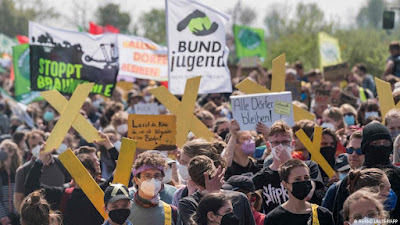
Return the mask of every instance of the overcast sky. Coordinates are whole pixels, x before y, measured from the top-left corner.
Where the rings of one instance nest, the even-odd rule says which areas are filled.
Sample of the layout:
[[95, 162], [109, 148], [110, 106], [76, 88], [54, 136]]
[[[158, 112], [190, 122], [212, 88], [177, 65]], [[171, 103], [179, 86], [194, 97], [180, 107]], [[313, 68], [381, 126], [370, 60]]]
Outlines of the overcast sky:
[[[269, 8], [276, 4], [295, 5], [299, 2], [308, 3], [317, 3], [318, 5], [325, 13], [326, 18], [330, 20], [339, 20], [342, 25], [353, 24], [360, 8], [366, 4], [368, 0], [241, 0], [242, 5], [247, 5], [257, 11], [257, 19], [253, 26], [264, 28], [263, 20]], [[59, 0], [55, 1], [51, 0], [45, 0], [51, 5], [63, 16], [57, 20], [45, 22], [49, 25], [58, 26], [62, 25], [66, 28], [74, 29], [66, 18], [73, 19], [73, 12], [75, 9], [73, 5], [74, 1], [80, 4], [84, 2], [89, 5], [91, 9], [87, 14], [88, 19], [94, 20], [94, 12], [99, 4], [114, 3], [120, 4], [123, 11], [129, 12], [134, 22], [138, 22], [138, 17], [144, 12], [148, 11], [153, 8], [165, 8], [165, 0], [82, 0]], [[223, 12], [227, 12], [230, 8], [231, 10], [239, 0], [198, 0], [207, 5]]]

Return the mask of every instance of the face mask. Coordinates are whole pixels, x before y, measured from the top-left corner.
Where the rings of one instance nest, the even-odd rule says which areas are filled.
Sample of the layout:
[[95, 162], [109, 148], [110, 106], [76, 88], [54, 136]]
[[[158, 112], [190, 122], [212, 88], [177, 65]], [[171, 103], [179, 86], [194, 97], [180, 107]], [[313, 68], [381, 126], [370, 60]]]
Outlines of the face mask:
[[312, 185], [310, 180], [306, 180], [306, 181], [293, 182], [292, 185], [292, 191], [290, 191], [294, 197], [300, 200], [304, 200], [310, 192], [312, 189]]
[[393, 140], [400, 134], [400, 130], [394, 130], [396, 131], [391, 131], [390, 133]]
[[172, 170], [169, 166], [165, 171], [165, 175], [162, 182], [165, 184], [171, 182], [172, 180]]
[[[276, 152], [278, 150], [276, 150], [278, 146], [274, 147], [271, 149], [271, 152], [273, 156], [273, 158], [278, 159], [279, 159]], [[291, 146], [283, 146], [281, 143], [279, 146], [285, 149], [287, 153], [289, 153], [291, 155], [292, 150]]]
[[121, 135], [125, 135], [127, 133], [128, 129], [128, 125], [126, 124], [120, 124], [122, 125], [118, 125], [117, 128], [117, 132]]
[[345, 115], [344, 118], [345, 122], [348, 126], [355, 125], [355, 117], [352, 115]]
[[384, 203], [385, 209], [385, 210], [389, 212], [393, 210], [395, 208], [397, 200], [397, 196], [395, 192], [391, 189], [390, 188], [390, 192], [389, 195]]
[[330, 146], [321, 148], [320, 149], [321, 156], [322, 154], [326, 160], [331, 166], [333, 169], [335, 161], [335, 157], [336, 149]]
[[149, 196], [156, 196], [159, 192], [161, 189], [161, 181], [157, 180], [156, 181], [153, 177], [151, 180], [142, 181], [139, 188], [145, 194]]
[[222, 132], [218, 134], [224, 141], [226, 137], [229, 132], [229, 130], [226, 130], [222, 131]]
[[255, 150], [255, 144], [254, 140], [250, 139], [245, 141], [244, 141], [241, 146], [243, 153], [248, 156], [252, 156], [254, 154]]
[[378, 146], [374, 146], [368, 145], [364, 151], [365, 157], [365, 166], [369, 167], [373, 167], [377, 165], [387, 165], [391, 164], [390, 160], [389, 158], [392, 151], [392, 147]]
[[328, 128], [332, 130], [335, 130], [335, 126], [331, 123], [323, 122], [321, 125], [321, 127], [326, 128]]
[[117, 142], [113, 143], [114, 147], [118, 150], [119, 153], [121, 146], [121, 141], [115, 141]]
[[222, 217], [220, 225], [239, 225], [239, 221], [240, 222], [237, 216], [232, 212], [226, 214]]
[[339, 173], [339, 180], [343, 180], [346, 176], [348, 174], [344, 173]]
[[381, 223], [379, 223], [377, 219], [373, 218], [365, 217], [362, 219], [358, 220], [351, 224], [354, 225], [381, 225]]
[[5, 151], [0, 151], [0, 161], [5, 161], [8, 157], [8, 153]]
[[96, 100], [92, 102], [93, 107], [96, 107], [94, 108], [99, 109], [101, 105], [101, 101], [100, 100]]
[[38, 158], [40, 153], [40, 150], [41, 146], [40, 145], [36, 145], [32, 150], [31, 152], [34, 157]]
[[181, 165], [180, 165], [178, 169], [178, 172], [182, 179], [188, 181], [186, 180], [190, 180], [190, 175], [189, 175], [187, 166]]
[[61, 154], [65, 151], [67, 150], [68, 146], [63, 143], [62, 143], [59, 148], [58, 148], [56, 152], [60, 155]]
[[151, 96], [145, 96], [143, 97], [145, 102], [147, 103], [150, 102], [151, 98]]
[[117, 209], [109, 212], [109, 216], [110, 218], [113, 222], [121, 225], [125, 223], [130, 214], [130, 209]]
[[54, 119], [54, 113], [50, 111], [46, 111], [43, 116], [43, 119], [48, 122]]
[[372, 112], [365, 112], [365, 119], [366, 119], [371, 116], [378, 117], [379, 117], [379, 116], [378, 112], [374, 111], [370, 111]]

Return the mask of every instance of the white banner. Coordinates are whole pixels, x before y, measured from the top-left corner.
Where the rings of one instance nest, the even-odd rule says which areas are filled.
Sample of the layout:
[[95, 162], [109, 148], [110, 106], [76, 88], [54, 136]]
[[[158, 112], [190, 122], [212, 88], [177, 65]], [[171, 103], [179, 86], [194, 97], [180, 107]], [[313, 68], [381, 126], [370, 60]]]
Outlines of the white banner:
[[167, 48], [159, 45], [145, 38], [123, 35], [118, 35], [119, 63], [120, 67], [119, 68], [118, 79], [120, 80], [125, 78], [130, 79], [135, 78], [144, 79], [148, 79], [160, 81], [168, 81], [168, 63]]
[[292, 97], [291, 92], [287, 92], [271, 93], [255, 94], [235, 96], [231, 96], [232, 113], [233, 117], [238, 123], [241, 130], [255, 130], [257, 123], [261, 122], [269, 127], [275, 122], [279, 120], [285, 121], [290, 127], [294, 126], [294, 122], [292, 102]]
[[225, 33], [225, 26], [230, 17], [224, 14], [193, 0], [166, 0], [167, 14], [168, 48], [169, 70], [169, 89], [172, 94], [183, 94], [186, 82], [186, 79], [201, 75], [202, 77], [199, 90], [199, 94], [232, 92], [231, 78], [227, 63], [229, 51], [226, 46]]
[[160, 114], [159, 109], [159, 107], [157, 103], [138, 103], [134, 105], [134, 108], [135, 114], [152, 115], [158, 115]]

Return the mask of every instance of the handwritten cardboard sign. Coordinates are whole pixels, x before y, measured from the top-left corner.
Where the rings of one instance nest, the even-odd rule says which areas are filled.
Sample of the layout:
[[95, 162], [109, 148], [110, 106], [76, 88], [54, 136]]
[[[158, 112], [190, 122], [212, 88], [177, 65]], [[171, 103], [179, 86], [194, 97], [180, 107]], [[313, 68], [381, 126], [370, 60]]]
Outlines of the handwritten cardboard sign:
[[135, 104], [134, 107], [135, 114], [152, 115], [157, 115], [161, 114], [159, 112], [158, 104], [156, 103], [137, 103], [139, 104]]
[[348, 64], [346, 63], [340, 63], [342, 64], [338, 64], [330, 66], [323, 67], [323, 73], [325, 81], [338, 82], [339, 82], [345, 79], [346, 74], [350, 72], [349, 71]]
[[329, 88], [328, 90], [324, 88], [317, 88], [315, 91], [315, 102], [319, 104], [317, 105], [326, 105], [331, 103], [331, 91]]
[[342, 92], [340, 96], [340, 104], [344, 104], [347, 103], [351, 105], [356, 108], [358, 108], [358, 98], [355, 97], [351, 95], [344, 92]]
[[231, 101], [233, 118], [239, 123], [241, 130], [255, 130], [256, 124], [259, 122], [265, 124], [269, 127], [275, 122], [279, 120], [285, 121], [289, 126], [293, 126], [294, 124], [292, 101], [292, 97], [290, 92], [281, 92], [279, 93], [270, 93], [256, 94], [236, 96], [231, 96]]
[[301, 87], [301, 81], [292, 81], [290, 82], [285, 82], [285, 87], [286, 91], [290, 91], [292, 94], [292, 99], [295, 100], [300, 101], [301, 99], [302, 90]]
[[154, 150], [176, 150], [176, 116], [172, 115], [144, 115], [130, 114], [128, 118], [128, 137], [136, 141], [137, 141], [137, 148], [147, 149]]

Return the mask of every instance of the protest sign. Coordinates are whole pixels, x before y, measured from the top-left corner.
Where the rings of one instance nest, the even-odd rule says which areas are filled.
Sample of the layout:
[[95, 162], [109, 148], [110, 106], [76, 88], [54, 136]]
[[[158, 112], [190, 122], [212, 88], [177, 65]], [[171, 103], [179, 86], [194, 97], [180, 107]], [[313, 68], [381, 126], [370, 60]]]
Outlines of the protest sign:
[[327, 81], [336, 82], [340, 82], [344, 80], [346, 75], [349, 73], [348, 63], [342, 63], [340, 64], [333, 65], [331, 66], [327, 66], [323, 67], [323, 72], [324, 80]]
[[357, 109], [358, 107], [358, 98], [355, 97], [351, 95], [344, 92], [342, 92], [340, 96], [340, 105], [347, 103], [351, 105]]
[[331, 89], [328, 89], [324, 86], [320, 87], [318, 87], [315, 91], [315, 102], [319, 105], [327, 105], [331, 103]]
[[286, 81], [285, 84], [285, 89], [286, 91], [290, 91], [292, 94], [292, 100], [295, 100], [300, 101], [301, 99], [302, 92], [301, 81], [289, 81], [291, 82]]
[[157, 115], [160, 114], [159, 109], [159, 107], [157, 103], [139, 103], [134, 105], [134, 110], [135, 114], [153, 115]]
[[384, 81], [380, 79], [375, 77], [375, 80], [376, 86], [379, 102], [379, 104], [382, 116], [382, 123], [385, 123], [385, 115], [386, 115], [388, 111], [395, 108], [400, 109], [400, 103], [399, 101], [396, 105], [392, 94], [392, 89], [390, 83]]
[[21, 103], [16, 101], [10, 96], [8, 94], [4, 89], [0, 88], [0, 93], [2, 97], [8, 105], [8, 106], [14, 115], [15, 115], [26, 123], [29, 127], [34, 128], [35, 128], [35, 124], [33, 119], [32, 118], [27, 112], [28, 107], [25, 105]]
[[244, 57], [239, 59], [239, 64], [240, 64], [242, 68], [253, 68], [257, 67], [257, 63], [259, 62], [259, 58], [257, 57]]
[[255, 56], [259, 58], [263, 61], [267, 55], [266, 48], [266, 44], [264, 38], [264, 30], [262, 29], [252, 28], [247, 26], [233, 25], [233, 29], [235, 41], [236, 55], [239, 59], [246, 57], [250, 57]]
[[139, 37], [123, 35], [119, 35], [118, 39], [119, 62], [120, 66], [118, 76], [119, 79], [126, 77], [133, 77], [143, 79], [148, 79], [160, 81], [168, 81], [168, 63], [167, 48], [159, 45], [147, 39]]
[[169, 81], [168, 86], [171, 93], [177, 95], [183, 94], [187, 79], [201, 75], [202, 77], [200, 85], [199, 94], [210, 93], [223, 93], [232, 92], [231, 78], [227, 62], [229, 50], [226, 46], [225, 33], [225, 26], [229, 19], [229, 16], [217, 11], [194, 0], [168, 0], [166, 2], [168, 41]]
[[172, 115], [144, 115], [130, 114], [128, 118], [128, 137], [136, 141], [137, 141], [137, 147], [139, 148], [151, 150], [176, 150], [176, 116]]
[[117, 34], [92, 35], [85, 33], [69, 31], [43, 26], [36, 23], [30, 22], [29, 27], [30, 44], [31, 86], [32, 90], [42, 91], [45, 90], [57, 90], [64, 94], [71, 95], [74, 91], [78, 84], [83, 83], [91, 82], [95, 83], [91, 92], [110, 97], [113, 91], [118, 70]]
[[43, 98], [41, 97], [39, 92], [35, 91], [31, 91], [30, 85], [31, 85], [30, 79], [29, 50], [29, 44], [18, 45], [13, 47], [13, 52], [12, 57], [13, 55], [14, 75], [14, 91], [15, 99], [21, 103], [26, 105], [36, 100], [42, 100]]
[[281, 92], [279, 93], [272, 93], [256, 94], [236, 96], [231, 96], [232, 113], [233, 117], [239, 124], [241, 130], [255, 130], [256, 125], [260, 122], [267, 125], [269, 127], [275, 122], [279, 120], [285, 121], [289, 126], [294, 126], [294, 122], [292, 102], [291, 92]]
[[338, 64], [342, 62], [341, 54], [339, 44], [337, 39], [323, 32], [319, 32], [318, 34], [319, 40], [320, 63], [320, 68], [323, 69], [323, 67]]

